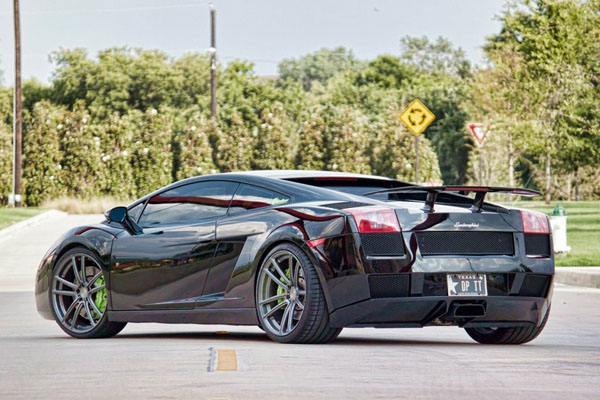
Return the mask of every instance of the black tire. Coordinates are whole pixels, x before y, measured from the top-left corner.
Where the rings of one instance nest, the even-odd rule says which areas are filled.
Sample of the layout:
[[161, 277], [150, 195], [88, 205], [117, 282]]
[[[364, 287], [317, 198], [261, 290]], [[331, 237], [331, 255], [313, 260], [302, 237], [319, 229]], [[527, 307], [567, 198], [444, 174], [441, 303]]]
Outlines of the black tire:
[[[85, 256], [94, 261], [101, 270], [104, 276], [107, 274], [106, 269], [103, 265], [102, 261], [91, 251], [83, 247], [76, 247], [64, 253], [56, 263], [51, 276], [49, 294], [50, 307], [55, 320], [62, 330], [71, 336], [80, 339], [105, 338], [111, 337], [116, 335], [125, 327], [127, 323], [109, 321], [107, 316], [106, 307], [102, 315], [99, 319], [91, 329], [84, 332], [77, 332], [65, 325], [57, 315], [57, 311], [53, 294], [53, 283], [62, 266], [74, 257], [78, 257]], [[71, 317], [75, 319], [80, 317]]]
[[526, 327], [488, 328], [465, 328], [465, 330], [470, 337], [476, 341], [483, 344], [510, 344], [515, 345], [527, 343], [535, 339], [543, 330], [547, 322], [550, 313], [550, 309], [549, 307], [540, 326]]
[[302, 249], [291, 243], [282, 243], [271, 250], [264, 260], [257, 274], [258, 278], [261, 274], [263, 269], [268, 267], [268, 262], [274, 254], [279, 254], [283, 251], [291, 253], [299, 261], [303, 272], [306, 292], [304, 299], [304, 309], [299, 320], [291, 332], [281, 335], [269, 328], [272, 325], [262, 318], [259, 306], [259, 278], [257, 282], [255, 295], [257, 314], [261, 327], [272, 340], [281, 343], [309, 344], [318, 344], [330, 342], [338, 336], [342, 329], [331, 327], [325, 297], [315, 267]]

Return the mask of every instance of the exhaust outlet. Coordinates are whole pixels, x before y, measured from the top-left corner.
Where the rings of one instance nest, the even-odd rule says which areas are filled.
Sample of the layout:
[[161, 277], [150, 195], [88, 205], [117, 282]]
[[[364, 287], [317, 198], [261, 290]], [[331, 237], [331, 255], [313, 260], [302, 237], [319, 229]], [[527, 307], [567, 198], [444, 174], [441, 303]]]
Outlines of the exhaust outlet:
[[454, 309], [454, 317], [480, 317], [485, 316], [486, 310], [483, 304], [457, 304]]

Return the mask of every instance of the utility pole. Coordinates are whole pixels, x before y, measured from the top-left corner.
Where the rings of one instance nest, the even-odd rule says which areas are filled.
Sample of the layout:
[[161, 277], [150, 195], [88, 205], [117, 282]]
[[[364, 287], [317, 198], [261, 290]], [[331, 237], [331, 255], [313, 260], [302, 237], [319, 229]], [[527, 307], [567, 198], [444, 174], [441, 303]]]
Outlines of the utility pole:
[[211, 45], [210, 49], [211, 67], [210, 75], [211, 101], [211, 116], [214, 121], [216, 121], [217, 115], [217, 102], [216, 97], [217, 83], [216, 68], [217, 70], [216, 59], [216, 12], [212, 3], [210, 6], [211, 34]]
[[13, 192], [12, 201], [16, 207], [19, 207], [21, 202], [21, 179], [22, 173], [21, 169], [22, 165], [21, 157], [22, 153], [22, 105], [21, 82], [21, 52], [20, 23], [19, 0], [14, 0], [14, 19], [15, 41], [15, 81], [13, 107], [13, 147], [14, 151], [13, 166]]

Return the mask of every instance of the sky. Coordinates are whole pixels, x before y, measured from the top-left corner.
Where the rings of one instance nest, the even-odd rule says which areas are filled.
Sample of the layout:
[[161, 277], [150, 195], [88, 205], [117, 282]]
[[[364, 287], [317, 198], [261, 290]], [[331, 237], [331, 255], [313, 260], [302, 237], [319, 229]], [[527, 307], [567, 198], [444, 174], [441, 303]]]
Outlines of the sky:
[[[502, 12], [504, 0], [347, 0], [343, 1], [323, 0], [213, 0], [217, 15], [217, 53], [220, 62], [242, 59], [254, 61], [257, 75], [273, 75], [277, 73], [277, 64], [284, 58], [298, 57], [324, 47], [344, 46], [352, 50], [359, 59], [371, 59], [380, 54], [400, 54], [400, 38], [407, 36], [447, 37], [455, 46], [462, 48], [473, 63], [480, 64], [483, 60], [482, 46], [486, 37], [499, 31], [500, 24], [496, 17]], [[209, 1], [187, 0], [21, 0], [22, 69], [23, 79], [34, 78], [49, 83], [54, 66], [49, 60], [49, 54], [57, 49], [83, 47], [93, 56], [101, 49], [117, 46], [162, 50], [175, 57], [194, 51], [205, 51], [209, 46]], [[3, 84], [11, 86], [14, 78], [14, 31], [12, 16], [13, 0], [0, 0], [0, 70], [4, 75]]]

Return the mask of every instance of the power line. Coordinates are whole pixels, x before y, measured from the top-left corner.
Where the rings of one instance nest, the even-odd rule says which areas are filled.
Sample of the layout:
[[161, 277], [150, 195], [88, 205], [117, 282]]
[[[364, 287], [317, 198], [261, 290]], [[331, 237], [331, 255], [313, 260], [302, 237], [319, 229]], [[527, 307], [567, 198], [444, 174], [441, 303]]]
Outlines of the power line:
[[[21, 15], [55, 15], [68, 14], [91, 13], [129, 12], [136, 11], [147, 11], [171, 9], [196, 8], [210, 4], [209, 2], [198, 2], [194, 3], [175, 5], [156, 6], [138, 7], [110, 8], [82, 9], [73, 9], [51, 10], [42, 10], [38, 11], [21, 13]], [[12, 15], [9, 13], [0, 13], [1, 16], [8, 15]]]

